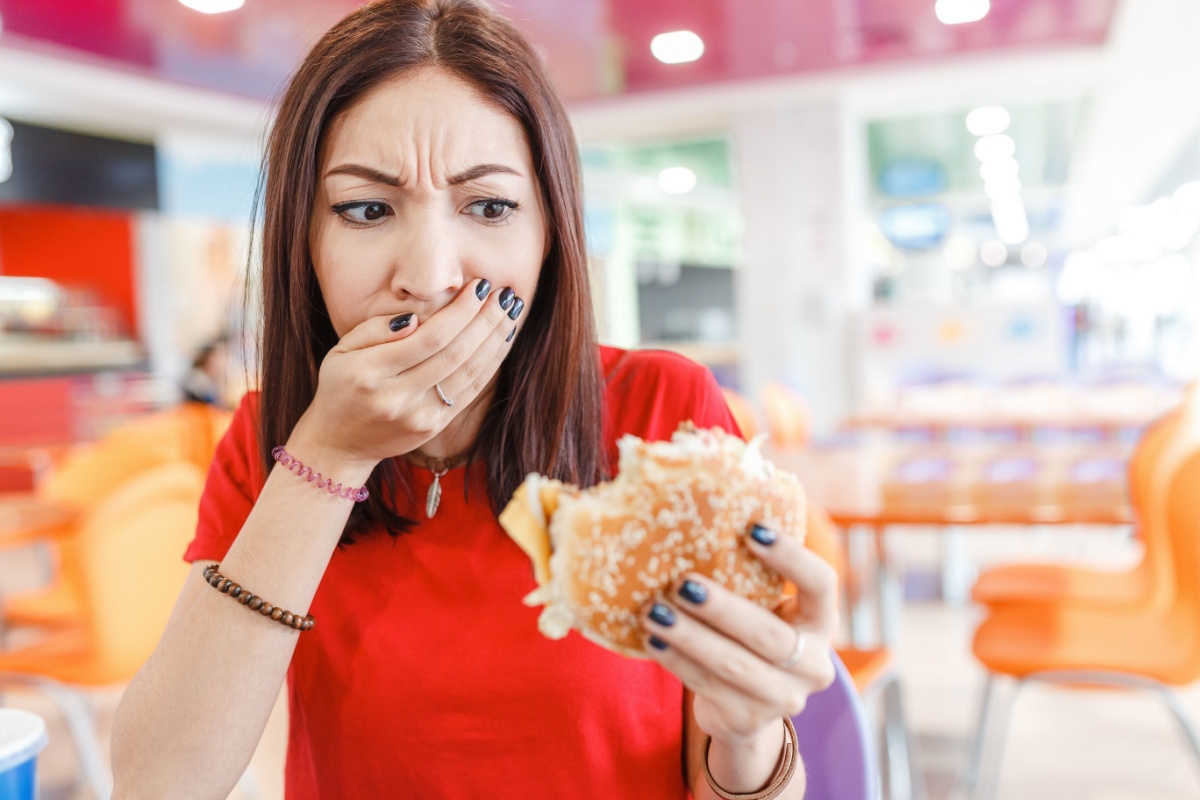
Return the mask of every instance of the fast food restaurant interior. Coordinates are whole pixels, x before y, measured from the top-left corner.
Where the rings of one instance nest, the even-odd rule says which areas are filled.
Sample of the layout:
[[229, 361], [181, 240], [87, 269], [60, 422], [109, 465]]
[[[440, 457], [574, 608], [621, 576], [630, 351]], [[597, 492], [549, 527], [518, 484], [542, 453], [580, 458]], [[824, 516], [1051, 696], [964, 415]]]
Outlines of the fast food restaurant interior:
[[[673, 351], [710, 369], [744, 437], [805, 486], [809, 545], [837, 568], [840, 612], [833, 644], [845, 706], [810, 723], [814, 740], [849, 735], [862, 758], [800, 750], [813, 798], [1172, 800], [1200, 797], [1200, 499], [1200, 401], [1192, 390], [1200, 362], [1200, 3], [1180, 0], [511, 0], [491, 4], [531, 42], [568, 113], [579, 148], [587, 255], [599, 342], [620, 348]], [[255, 215], [265, 137], [289, 77], [319, 37], [362, 4], [358, 0], [0, 0], [0, 786], [14, 798], [107, 798], [113, 718], [126, 687], [155, 649], [190, 567], [184, 562], [213, 455], [244, 395], [257, 387], [261, 223]], [[289, 701], [284, 687], [233, 798], [283, 799]]]

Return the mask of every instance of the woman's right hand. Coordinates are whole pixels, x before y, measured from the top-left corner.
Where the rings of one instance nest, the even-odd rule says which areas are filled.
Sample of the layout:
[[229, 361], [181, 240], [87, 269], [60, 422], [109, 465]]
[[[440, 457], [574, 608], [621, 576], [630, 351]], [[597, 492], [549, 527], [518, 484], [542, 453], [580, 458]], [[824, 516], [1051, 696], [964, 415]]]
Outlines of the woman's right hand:
[[[493, 292], [486, 279], [467, 284], [455, 299], [420, 324], [415, 314], [369, 318], [347, 333], [321, 362], [316, 396], [295, 427], [287, 449], [301, 459], [315, 458], [318, 449], [324, 470], [345, 467], [370, 470], [383, 459], [415, 450], [438, 434], [485, 389], [509, 351], [524, 302], [507, 289]], [[454, 406], [444, 405], [435, 391], [436, 383]]]

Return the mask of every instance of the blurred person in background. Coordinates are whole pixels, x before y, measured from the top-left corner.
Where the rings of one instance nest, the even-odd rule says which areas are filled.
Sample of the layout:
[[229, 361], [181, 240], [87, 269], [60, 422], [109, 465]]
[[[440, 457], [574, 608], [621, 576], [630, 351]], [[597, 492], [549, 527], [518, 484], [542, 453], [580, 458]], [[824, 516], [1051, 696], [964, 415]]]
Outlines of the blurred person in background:
[[[552, 642], [537, 632], [537, 611], [520, 602], [535, 585], [528, 557], [504, 534], [495, 517], [531, 471], [587, 487], [611, 474], [619, 435], [665, 440], [683, 420], [737, 430], [709, 371], [674, 354], [625, 352], [597, 346], [585, 256], [577, 152], [567, 117], [532, 49], [508, 22], [482, 4], [465, 0], [380, 0], [356, 10], [315, 44], [284, 95], [267, 148], [263, 230], [262, 389], [245, 397], [213, 461], [188, 559], [194, 565], [157, 650], [127, 690], [114, 719], [115, 797], [226, 797], [250, 760], [285, 678], [290, 692], [286, 797], [665, 798], [740, 796], [802, 798], [803, 768], [787, 783], [787, 718], [834, 679], [829, 646], [837, 614], [832, 570], [797, 543], [758, 528], [746, 545], [800, 590], [795, 613], [785, 620], [695, 575], [645, 614], [648, 659], [628, 659], [575, 636]], [[336, 480], [323, 492], [286, 468], [295, 458]]]
[[226, 404], [226, 379], [229, 359], [228, 354], [229, 341], [227, 337], [220, 336], [203, 345], [195, 356], [190, 370], [184, 377], [181, 388], [184, 401], [203, 403], [224, 408]]

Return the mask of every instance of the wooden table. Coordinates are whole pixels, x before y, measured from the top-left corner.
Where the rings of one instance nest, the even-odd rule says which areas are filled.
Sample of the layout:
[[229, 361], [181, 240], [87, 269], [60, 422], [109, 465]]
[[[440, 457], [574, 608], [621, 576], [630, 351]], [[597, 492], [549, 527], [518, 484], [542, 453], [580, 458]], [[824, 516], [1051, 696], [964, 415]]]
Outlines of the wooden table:
[[[948, 531], [962, 527], [1075, 525], [1126, 526], [1133, 522], [1133, 514], [1127, 505], [1078, 508], [1046, 505], [1026, 507], [987, 508], [962, 504], [921, 508], [890, 507], [883, 502], [883, 487], [891, 450], [876, 443], [792, 452], [769, 452], [765, 455], [779, 467], [799, 475], [811, 500], [827, 512], [844, 536], [854, 569], [873, 578], [878, 603], [877, 616], [869, 611], [869, 600], [863, 594], [846, 600], [850, 610], [850, 635], [856, 645], [868, 645], [865, 629], [876, 626], [883, 644], [896, 643], [900, 603], [891, 601], [901, 595], [885, 548], [886, 531], [897, 526], [923, 526]], [[867, 560], [849, 546], [852, 538], [861, 531], [871, 538], [871, 559]], [[876, 617], [877, 625], [871, 626], [870, 617]]]

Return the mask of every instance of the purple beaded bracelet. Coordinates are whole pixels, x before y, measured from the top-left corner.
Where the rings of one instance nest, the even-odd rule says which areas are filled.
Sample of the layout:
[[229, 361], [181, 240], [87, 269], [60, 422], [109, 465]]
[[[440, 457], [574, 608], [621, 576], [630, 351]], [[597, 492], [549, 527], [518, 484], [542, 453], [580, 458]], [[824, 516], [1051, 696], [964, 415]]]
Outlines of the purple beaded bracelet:
[[318, 489], [326, 489], [331, 494], [358, 502], [364, 501], [370, 496], [366, 487], [359, 488], [345, 487], [340, 483], [335, 485], [332, 479], [326, 479], [321, 473], [315, 472], [287, 452], [281, 444], [272, 450], [273, 458], [288, 470], [296, 472], [297, 476], [305, 479], [310, 483], [315, 482]]

